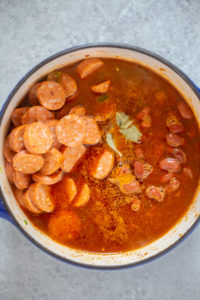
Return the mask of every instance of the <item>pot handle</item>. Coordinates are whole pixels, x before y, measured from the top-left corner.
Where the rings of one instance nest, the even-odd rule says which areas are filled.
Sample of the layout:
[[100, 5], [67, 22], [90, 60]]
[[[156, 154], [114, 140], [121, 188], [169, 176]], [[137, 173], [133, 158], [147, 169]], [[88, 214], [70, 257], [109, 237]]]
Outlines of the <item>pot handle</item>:
[[3, 203], [0, 197], [0, 218], [1, 218], [5, 219], [9, 221], [13, 224], [14, 224], [14, 220], [13, 219], [10, 215], [5, 208]]

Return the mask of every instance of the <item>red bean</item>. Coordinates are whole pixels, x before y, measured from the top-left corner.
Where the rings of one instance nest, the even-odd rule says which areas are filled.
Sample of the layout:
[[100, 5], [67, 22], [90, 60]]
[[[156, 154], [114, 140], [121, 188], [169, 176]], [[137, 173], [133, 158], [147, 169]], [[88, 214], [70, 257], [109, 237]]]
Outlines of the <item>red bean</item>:
[[153, 199], [159, 202], [160, 202], [164, 199], [165, 193], [165, 189], [162, 187], [151, 186], [147, 188], [146, 191], [146, 195], [151, 199]]
[[134, 167], [134, 172], [136, 177], [140, 179], [144, 179], [148, 177], [152, 172], [153, 171], [153, 167], [149, 164], [145, 163], [141, 163], [140, 161], [135, 161], [133, 165]]
[[165, 183], [169, 181], [173, 176], [173, 173], [167, 172], [169, 173], [164, 174], [161, 178], [161, 182]]
[[169, 146], [176, 147], [183, 145], [184, 141], [184, 138], [181, 137], [173, 133], [170, 133], [166, 135], [166, 140]]
[[193, 116], [192, 112], [187, 104], [183, 102], [180, 102], [178, 105], [178, 109], [181, 116], [185, 119], [192, 119], [193, 117]]
[[140, 183], [136, 180], [134, 180], [134, 181], [123, 185], [122, 189], [125, 194], [134, 193], [132, 194], [137, 194], [141, 193], [141, 188]]
[[166, 170], [164, 171], [172, 172], [176, 173], [180, 171], [180, 161], [175, 158], [171, 158], [170, 157], [166, 158], [161, 161], [160, 161], [159, 165], [161, 169]]
[[173, 177], [174, 178], [171, 178], [169, 183], [166, 188], [166, 192], [170, 193], [175, 191], [179, 188], [180, 184], [180, 182], [177, 178]]
[[174, 114], [170, 114], [167, 118], [166, 121], [166, 125], [171, 132], [173, 133], [177, 133], [182, 132], [184, 128], [183, 125], [177, 118]]
[[185, 163], [186, 161], [186, 155], [184, 151], [182, 149], [178, 148], [173, 148], [172, 152], [171, 152], [174, 157], [180, 161], [180, 163]]
[[187, 167], [183, 169], [184, 173], [189, 177], [192, 179], [193, 179], [193, 174], [191, 169]]

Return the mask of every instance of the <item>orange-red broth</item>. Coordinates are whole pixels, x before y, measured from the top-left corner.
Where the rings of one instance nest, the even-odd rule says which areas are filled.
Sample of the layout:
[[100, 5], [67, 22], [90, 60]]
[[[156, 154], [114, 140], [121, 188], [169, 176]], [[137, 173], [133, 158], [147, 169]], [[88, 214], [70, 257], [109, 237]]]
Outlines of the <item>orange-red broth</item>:
[[[107, 179], [101, 180], [96, 180], [87, 172], [92, 154], [97, 146], [90, 147], [84, 159], [70, 175], [78, 182], [85, 181], [89, 184], [91, 194], [89, 203], [84, 208], [76, 208], [67, 204], [62, 182], [52, 186], [52, 194], [56, 203], [56, 210], [51, 214], [45, 214], [34, 216], [26, 211], [24, 211], [33, 224], [49, 236], [48, 220], [54, 216], [54, 221], [61, 207], [63, 215], [63, 208], [70, 211], [78, 216], [77, 223], [75, 221], [73, 235], [63, 233], [52, 237], [61, 243], [73, 248], [95, 252], [118, 252], [132, 250], [148, 244], [166, 233], [184, 215], [192, 201], [198, 184], [200, 165], [199, 149], [200, 143], [198, 127], [195, 118], [191, 120], [180, 119], [185, 129], [181, 135], [185, 140], [183, 148], [187, 157], [186, 167], [190, 167], [193, 173], [193, 179], [191, 179], [182, 171], [176, 174], [176, 178], [181, 182], [179, 189], [171, 195], [166, 195], [163, 201], [159, 203], [146, 197], [144, 189], [141, 196], [141, 206], [139, 212], [131, 211], [130, 203], [126, 203], [125, 197], [116, 186], [112, 185]], [[159, 161], [166, 157], [169, 153], [165, 137], [168, 132], [165, 122], [167, 113], [173, 111], [179, 116], [177, 108], [177, 103], [184, 100], [172, 85], [149, 69], [138, 64], [116, 59], [103, 59], [104, 65], [82, 81], [76, 71], [77, 63], [67, 66], [61, 70], [71, 75], [79, 85], [79, 95], [72, 101], [67, 103], [57, 114], [57, 118], [60, 118], [69, 112], [70, 108], [76, 105], [84, 105], [88, 115], [94, 115], [104, 109], [107, 102], [116, 104], [116, 111], [123, 111], [133, 119], [143, 107], [149, 106], [152, 119], [152, 125], [150, 129], [143, 131], [142, 147], [145, 161], [153, 166], [154, 171], [144, 182], [144, 188], [150, 184], [155, 185], [164, 185], [160, 179], [165, 172], [158, 167]], [[108, 79], [112, 82], [111, 87], [107, 94], [108, 98], [104, 103], [100, 103], [98, 96], [91, 92], [91, 86]], [[134, 144], [125, 142], [124, 138], [119, 136], [116, 140], [118, 149], [122, 152], [125, 160], [131, 162], [135, 159]], [[62, 220], [54, 223], [58, 227], [63, 225]], [[102, 125], [102, 130], [106, 132], [107, 124]], [[64, 226], [69, 227], [70, 217]]]

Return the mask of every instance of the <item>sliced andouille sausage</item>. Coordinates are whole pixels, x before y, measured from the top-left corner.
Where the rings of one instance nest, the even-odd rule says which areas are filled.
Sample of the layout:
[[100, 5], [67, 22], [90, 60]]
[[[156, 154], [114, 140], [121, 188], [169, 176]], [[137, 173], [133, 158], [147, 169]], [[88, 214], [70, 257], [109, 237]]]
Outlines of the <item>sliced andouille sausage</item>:
[[13, 175], [13, 181], [16, 187], [21, 190], [25, 190], [26, 189], [30, 186], [31, 182], [31, 175], [22, 173], [14, 170]]
[[11, 149], [9, 143], [9, 139], [10, 133], [6, 138], [4, 144], [4, 148], [3, 152], [5, 157], [8, 162], [12, 162], [12, 160], [14, 156], [16, 153], [12, 150]]
[[63, 107], [65, 103], [65, 91], [62, 85], [56, 82], [52, 81], [46, 81], [42, 82], [37, 91], [37, 96], [41, 105], [47, 109], [50, 110], [57, 110]]
[[79, 188], [79, 189], [78, 193], [74, 201], [74, 206], [76, 207], [80, 207], [85, 206], [88, 202], [90, 198], [90, 190], [88, 185], [86, 184], [88, 183], [86, 183], [82, 184]]
[[39, 101], [37, 97], [37, 91], [41, 84], [42, 83], [37, 83], [33, 85], [29, 91], [28, 95], [29, 103], [33, 106], [38, 105], [39, 103]]
[[187, 104], [183, 102], [180, 102], [178, 105], [178, 110], [181, 116], [185, 119], [192, 119], [193, 117], [192, 111], [191, 110]]
[[62, 170], [67, 173], [71, 171], [80, 161], [83, 157], [86, 151], [86, 147], [83, 145], [79, 145], [79, 146], [71, 148], [69, 147], [62, 147], [64, 148], [60, 150], [62, 151], [64, 158], [64, 160], [61, 166]]
[[153, 199], [159, 202], [163, 201], [165, 194], [165, 189], [163, 187], [149, 186], [146, 190], [146, 195], [151, 199]]
[[15, 152], [19, 152], [25, 149], [23, 136], [25, 131], [26, 125], [22, 125], [20, 126], [15, 128], [10, 132], [9, 137], [9, 144], [11, 149]]
[[56, 172], [52, 174], [47, 176], [48, 175], [43, 175], [39, 173], [34, 173], [32, 176], [33, 181], [39, 183], [46, 185], [52, 185], [62, 180], [63, 176], [63, 171], [61, 170], [60, 170], [56, 171]]
[[15, 197], [20, 206], [24, 207], [26, 208], [24, 200], [24, 192], [23, 190], [19, 190], [19, 189], [15, 187], [13, 190]]
[[162, 170], [170, 172], [175, 173], [179, 172], [181, 168], [181, 165], [179, 160], [175, 158], [168, 157], [160, 161], [159, 165]]
[[39, 214], [43, 211], [42, 210], [38, 208], [32, 200], [30, 196], [30, 192], [29, 189], [25, 191], [23, 197], [24, 205], [27, 210], [34, 214]]
[[135, 175], [137, 178], [142, 180], [147, 178], [153, 171], [153, 167], [149, 164], [147, 163], [143, 163], [139, 161], [135, 161], [133, 165], [134, 167], [134, 171]]
[[111, 119], [115, 116], [116, 110], [116, 104], [114, 103], [104, 103], [101, 107], [99, 111], [94, 117], [95, 121], [100, 122], [104, 122]]
[[38, 122], [30, 124], [25, 128], [24, 135], [24, 143], [25, 147], [30, 153], [37, 154], [43, 154], [48, 152], [51, 147], [53, 143], [53, 137], [51, 131], [47, 125], [41, 122]]
[[98, 69], [103, 65], [103, 61], [97, 58], [90, 58], [82, 61], [77, 67], [77, 71], [81, 78], [82, 79], [86, 77]]
[[13, 112], [11, 118], [12, 122], [15, 127], [22, 125], [22, 118], [25, 113], [31, 108], [29, 107], [19, 107], [21, 108], [16, 108]]
[[13, 183], [13, 175], [14, 171], [13, 168], [12, 163], [11, 163], [7, 161], [5, 161], [5, 170], [7, 177], [7, 178], [10, 183]]
[[47, 153], [43, 155], [44, 160], [44, 164], [40, 170], [40, 173], [43, 175], [49, 175], [55, 172], [60, 168], [64, 158], [63, 154], [58, 150], [55, 148], [51, 148]]
[[22, 119], [22, 124], [29, 124], [34, 123], [38, 121], [45, 122], [49, 120], [53, 120], [54, 119], [54, 115], [53, 113], [49, 111], [45, 108], [41, 106], [34, 106], [30, 108], [29, 109], [23, 116]]
[[55, 207], [51, 194], [51, 189], [49, 186], [38, 183], [32, 183], [28, 190], [29, 192], [30, 198], [35, 206], [42, 211], [50, 213], [51, 212], [54, 210], [54, 205]]
[[49, 128], [51, 131], [53, 138], [52, 148], [53, 147], [59, 149], [60, 149], [60, 148], [62, 144], [58, 141], [56, 133], [56, 127], [58, 123], [58, 120], [54, 119], [55, 120], [50, 120], [46, 122], [46, 124]]
[[97, 123], [94, 119], [95, 118], [91, 117], [85, 116], [84, 118], [83, 116], [86, 126], [86, 130], [85, 137], [83, 143], [89, 145], [94, 145], [99, 143], [101, 139], [101, 132]]
[[183, 169], [184, 173], [189, 177], [192, 179], [193, 179], [193, 174], [191, 169], [187, 167]]
[[144, 157], [143, 151], [140, 145], [136, 145], [134, 148], [134, 151], [137, 159], [143, 159]]
[[68, 74], [62, 72], [61, 75], [59, 82], [64, 88], [65, 92], [65, 97], [67, 98], [71, 97], [70, 98], [74, 96], [77, 92], [78, 91], [78, 87], [76, 81]]
[[59, 120], [59, 121], [56, 127], [56, 134], [59, 142], [69, 147], [76, 147], [82, 144], [84, 140], [86, 132], [86, 124], [83, 118], [81, 118], [75, 115], [68, 115]]
[[174, 157], [180, 161], [180, 163], [185, 163], [186, 161], [186, 155], [184, 151], [180, 148], [173, 148], [171, 152], [171, 153]]
[[174, 176], [173, 173], [167, 172], [169, 173], [164, 174], [161, 178], [161, 182], [166, 183], [167, 182]]
[[111, 82], [112, 81], [108, 80], [106, 81], [105, 81], [99, 84], [95, 85], [92, 86], [91, 89], [93, 92], [98, 94], [102, 94], [107, 92], [110, 86]]
[[75, 182], [71, 177], [65, 176], [62, 181], [61, 183], [61, 187], [62, 189], [64, 188], [63, 192], [66, 196], [69, 204], [70, 203], [75, 199], [75, 198], [77, 194], [77, 187]]
[[166, 140], [168, 145], [174, 147], [178, 147], [184, 144], [184, 138], [174, 133], [170, 133], [166, 135]]
[[73, 115], [74, 114], [80, 117], [85, 116], [86, 112], [86, 111], [85, 107], [81, 105], [77, 105], [77, 106], [72, 107], [69, 112], [70, 115]]
[[166, 192], [169, 193], [176, 191], [179, 187], [180, 186], [180, 182], [177, 178], [173, 177], [174, 178], [171, 178], [167, 186], [166, 187]]
[[141, 202], [140, 198], [136, 195], [134, 195], [132, 199], [131, 208], [131, 210], [135, 212], [139, 211], [141, 203]]
[[97, 179], [102, 179], [108, 176], [111, 171], [112, 171], [114, 164], [114, 154], [111, 152], [105, 149], [98, 155], [97, 156], [93, 162], [90, 167], [90, 171], [92, 176]]
[[74, 211], [64, 210], [59, 210], [51, 215], [48, 225], [48, 231], [50, 235], [52, 238], [57, 240], [60, 242], [65, 242], [76, 237], [79, 232], [81, 228], [81, 222], [79, 218], [75, 212]]
[[76, 81], [68, 74], [60, 71], [54, 71], [50, 73], [49, 72], [47, 79], [50, 81], [55, 81], [61, 84], [63, 87], [65, 91], [65, 97], [68, 98], [73, 96], [77, 93], [78, 89]]
[[184, 126], [183, 125], [174, 114], [171, 113], [167, 118], [166, 121], [166, 125], [171, 132], [174, 133], [178, 133], [183, 131], [184, 130]]
[[17, 171], [26, 174], [32, 174], [40, 170], [42, 167], [44, 163], [44, 160], [42, 156], [33, 154], [30, 153], [25, 150], [22, 150], [22, 151], [16, 154], [13, 158], [13, 169]]

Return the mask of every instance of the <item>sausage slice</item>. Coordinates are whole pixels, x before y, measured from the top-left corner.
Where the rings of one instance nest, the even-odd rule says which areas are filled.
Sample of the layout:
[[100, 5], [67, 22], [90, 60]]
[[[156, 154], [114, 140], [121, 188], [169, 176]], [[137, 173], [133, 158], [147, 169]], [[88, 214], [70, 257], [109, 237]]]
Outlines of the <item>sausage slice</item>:
[[8, 181], [11, 183], [13, 183], [13, 175], [14, 171], [13, 168], [12, 163], [5, 161], [5, 170], [7, 177]]
[[166, 191], [167, 193], [171, 193], [175, 191], [179, 188], [180, 184], [180, 182], [177, 178], [173, 177], [174, 178], [171, 178], [167, 186], [166, 187]]
[[24, 133], [24, 144], [27, 150], [30, 152], [34, 154], [43, 154], [48, 152], [52, 145], [53, 141], [53, 137], [51, 132], [49, 128], [46, 124], [40, 122], [36, 122], [26, 126]]
[[60, 181], [62, 180], [63, 176], [63, 171], [61, 170], [59, 170], [54, 173], [48, 176], [47, 175], [43, 175], [39, 173], [34, 173], [32, 176], [33, 181], [36, 182], [40, 183], [41, 184], [47, 185], [51, 185], [55, 184]]
[[183, 125], [177, 118], [174, 114], [170, 114], [167, 118], [166, 121], [166, 125], [171, 132], [174, 133], [178, 133], [183, 131], [184, 129]]
[[6, 138], [4, 144], [4, 150], [3, 148], [4, 155], [6, 159], [8, 162], [12, 162], [12, 160], [14, 156], [16, 153], [10, 148], [9, 141], [10, 133]]
[[42, 167], [44, 163], [44, 160], [42, 156], [33, 154], [30, 153], [25, 150], [23, 150], [15, 155], [13, 158], [13, 169], [17, 171], [26, 174], [32, 174], [40, 170]]
[[29, 188], [29, 192], [30, 198], [36, 207], [42, 211], [50, 213], [51, 212], [54, 210], [54, 205], [51, 194], [51, 189], [49, 186], [38, 183], [33, 183]]
[[90, 171], [92, 176], [97, 179], [102, 179], [108, 176], [111, 171], [112, 171], [114, 164], [114, 154], [111, 152], [105, 149], [94, 159], [94, 161], [90, 167]]
[[89, 117], [85, 116], [84, 118], [83, 116], [86, 126], [86, 130], [85, 137], [83, 143], [86, 144], [90, 145], [94, 145], [100, 142], [101, 138], [101, 133], [99, 127], [93, 117]]
[[85, 206], [88, 202], [90, 198], [90, 190], [88, 185], [86, 184], [88, 183], [84, 183], [79, 189], [78, 193], [75, 199], [74, 204], [75, 207], [80, 207]]
[[103, 61], [97, 58], [89, 58], [84, 60], [78, 65], [77, 70], [77, 71], [81, 78], [82, 79], [86, 77], [98, 69], [103, 65]]
[[16, 171], [13, 171], [13, 181], [15, 185], [18, 189], [23, 190], [27, 189], [30, 185], [31, 181], [31, 176], [28, 174], [24, 174], [20, 172]]
[[25, 149], [23, 136], [25, 131], [26, 125], [22, 125], [20, 126], [15, 128], [10, 132], [9, 137], [9, 144], [11, 149], [16, 152], [19, 152]]
[[63, 161], [63, 157], [64, 158], [61, 152], [55, 148], [51, 148], [47, 153], [43, 155], [44, 160], [44, 164], [42, 168], [40, 169], [40, 173], [43, 175], [49, 175], [57, 171], [60, 167]]
[[56, 128], [56, 134], [59, 142], [69, 147], [76, 147], [82, 144], [84, 140], [86, 131], [86, 125], [84, 119], [79, 117], [75, 115], [67, 115], [60, 120]]
[[29, 107], [19, 107], [21, 108], [16, 108], [13, 112], [11, 118], [11, 120], [14, 126], [16, 127], [22, 125], [22, 118], [25, 113], [31, 108]]
[[42, 83], [37, 83], [33, 85], [30, 90], [28, 95], [29, 103], [33, 106], [38, 105], [39, 103], [37, 96], [37, 91], [41, 84]]
[[47, 109], [50, 110], [57, 110], [63, 107], [65, 103], [65, 91], [61, 84], [58, 83], [53, 81], [46, 81], [42, 82], [37, 91], [37, 96], [41, 105]]
[[63, 148], [63, 152], [62, 152], [64, 156], [64, 160], [61, 166], [62, 170], [67, 173], [71, 171], [78, 163], [82, 158], [86, 151], [86, 147], [84, 145], [80, 145], [76, 147], [70, 148], [71, 147], [67, 147]]
[[30, 108], [29, 108], [27, 112], [23, 115], [22, 120], [22, 124], [29, 124], [37, 122], [37, 121], [46, 122], [46, 121], [54, 119], [54, 115], [53, 113], [49, 111], [45, 108], [41, 106], [34, 106]]
[[111, 82], [112, 81], [108, 80], [106, 81], [105, 81], [99, 84], [95, 85], [92, 86], [91, 89], [93, 92], [98, 94], [102, 94], [107, 92], [110, 86]]
[[69, 112], [70, 115], [73, 115], [74, 114], [80, 117], [85, 115], [86, 114], [86, 110], [84, 106], [80, 105], [76, 106], [75, 106], [72, 108], [71, 109]]
[[35, 214], [39, 214], [43, 211], [42, 210], [38, 208], [35, 204], [35, 203], [30, 196], [30, 188], [24, 193], [23, 198], [24, 204], [26, 209]]
[[59, 149], [60, 149], [61, 145], [62, 144], [58, 141], [56, 133], [56, 127], [58, 123], [58, 120], [54, 119], [55, 120], [50, 120], [46, 122], [46, 124], [49, 128], [52, 134], [53, 138], [52, 148], [53, 147]]

